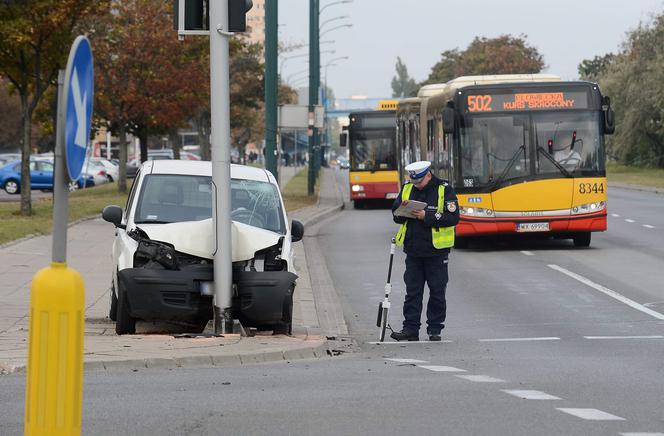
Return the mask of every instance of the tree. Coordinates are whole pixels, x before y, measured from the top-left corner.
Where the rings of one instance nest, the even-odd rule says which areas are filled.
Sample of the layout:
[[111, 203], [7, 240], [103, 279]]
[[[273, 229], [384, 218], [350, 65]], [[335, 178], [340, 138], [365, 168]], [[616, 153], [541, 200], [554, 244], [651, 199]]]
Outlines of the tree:
[[609, 53], [603, 56], [596, 56], [590, 60], [583, 60], [578, 67], [579, 77], [583, 80], [596, 81], [603, 76], [611, 65], [616, 59], [616, 55], [612, 53]]
[[21, 121], [21, 109], [20, 100], [17, 96], [10, 93], [8, 83], [0, 77], [0, 114], [3, 114], [0, 117], [0, 150], [4, 150], [15, 151], [18, 147], [20, 143]]
[[417, 82], [409, 76], [406, 65], [402, 61], [400, 57], [397, 57], [396, 68], [396, 76], [393, 77], [391, 84], [392, 90], [393, 90], [392, 97], [400, 98], [407, 97], [412, 97], [416, 95], [417, 91]]
[[4, 75], [10, 82], [20, 97], [21, 112], [22, 182], [20, 211], [24, 215], [32, 214], [29, 164], [32, 145], [32, 129], [33, 113], [48, 88], [56, 82], [58, 71], [64, 66], [77, 24], [81, 18], [97, 13], [105, 8], [107, 1], [71, 0], [23, 0], [0, 2], [0, 75]]
[[652, 19], [650, 23], [642, 24], [628, 35], [619, 53], [613, 57], [605, 56], [601, 59], [612, 59], [602, 68], [598, 69], [599, 82], [604, 94], [610, 96], [616, 117], [616, 134], [607, 138], [607, 155], [625, 164], [641, 166], [653, 166], [664, 168], [664, 13]]
[[433, 66], [430, 75], [422, 84], [444, 83], [456, 77], [467, 75], [520, 74], [528, 74], [539, 73], [545, 66], [543, 57], [536, 48], [527, 44], [527, 36], [523, 35], [516, 37], [509, 35], [502, 35], [496, 38], [476, 37], [463, 52], [456, 49], [444, 51], [441, 55], [441, 60]]

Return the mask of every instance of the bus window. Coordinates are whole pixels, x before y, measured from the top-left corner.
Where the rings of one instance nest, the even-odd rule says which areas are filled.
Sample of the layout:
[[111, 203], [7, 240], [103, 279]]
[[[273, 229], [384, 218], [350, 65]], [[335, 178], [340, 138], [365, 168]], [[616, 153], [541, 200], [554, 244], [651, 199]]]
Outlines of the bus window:
[[438, 118], [436, 124], [436, 132], [437, 140], [436, 138], [437, 148], [437, 157], [439, 172], [440, 176], [444, 179], [449, 180], [449, 145], [451, 140], [450, 135], [444, 135], [443, 132], [442, 118]]

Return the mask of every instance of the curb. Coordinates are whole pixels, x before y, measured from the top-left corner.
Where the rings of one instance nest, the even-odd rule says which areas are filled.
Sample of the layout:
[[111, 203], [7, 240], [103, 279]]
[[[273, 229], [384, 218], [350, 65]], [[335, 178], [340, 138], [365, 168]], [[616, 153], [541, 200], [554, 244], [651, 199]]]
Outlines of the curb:
[[[0, 249], [4, 249], [23, 242], [42, 236], [48, 236], [52, 234], [52, 230], [51, 232], [40, 234], [29, 234], [21, 238], [4, 243], [0, 245]], [[68, 228], [81, 223], [101, 218], [101, 214], [81, 218], [70, 223], [68, 223]]]
[[664, 188], [659, 188], [651, 187], [640, 185], [635, 185], [616, 182], [611, 182], [607, 184], [609, 188], [617, 188], [635, 191], [648, 192], [657, 194], [664, 195]]
[[[284, 351], [270, 351], [246, 354], [187, 356], [170, 358], [155, 358], [109, 361], [98, 361], [84, 362], [84, 370], [89, 371], [105, 370], [110, 371], [137, 371], [143, 369], [213, 368], [239, 366], [261, 363], [318, 359], [333, 355], [327, 340], [323, 340], [314, 346], [295, 348]], [[26, 364], [11, 365], [0, 362], [0, 375], [26, 373]]]

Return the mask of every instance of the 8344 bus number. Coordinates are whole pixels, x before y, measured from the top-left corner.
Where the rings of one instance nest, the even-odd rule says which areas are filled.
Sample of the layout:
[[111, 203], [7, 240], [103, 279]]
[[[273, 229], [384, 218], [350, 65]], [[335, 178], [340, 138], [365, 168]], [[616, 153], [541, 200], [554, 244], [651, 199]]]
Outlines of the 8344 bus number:
[[579, 192], [580, 194], [603, 193], [605, 192], [604, 185], [603, 183], [580, 183], [579, 186]]

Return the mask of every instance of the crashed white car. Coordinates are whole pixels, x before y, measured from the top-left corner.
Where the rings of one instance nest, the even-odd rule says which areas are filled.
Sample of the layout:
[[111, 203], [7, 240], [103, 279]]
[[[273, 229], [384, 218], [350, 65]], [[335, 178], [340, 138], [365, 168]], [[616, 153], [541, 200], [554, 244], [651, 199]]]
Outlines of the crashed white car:
[[[110, 318], [115, 321], [117, 334], [135, 333], [136, 320], [157, 320], [178, 321], [196, 325], [202, 329], [213, 316], [213, 253], [215, 249], [215, 232], [212, 218], [213, 204], [212, 166], [210, 162], [198, 161], [154, 160], [144, 163], [137, 175], [124, 211], [118, 206], [106, 206], [102, 215], [105, 220], [114, 224], [117, 229], [112, 251], [114, 271], [112, 280]], [[290, 334], [292, 322], [292, 301], [296, 278], [293, 262], [293, 243], [302, 239], [304, 226], [295, 219], [289, 226], [278, 185], [272, 174], [262, 169], [237, 165], [231, 165], [233, 290], [233, 314], [245, 325]]]

